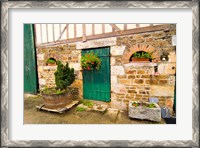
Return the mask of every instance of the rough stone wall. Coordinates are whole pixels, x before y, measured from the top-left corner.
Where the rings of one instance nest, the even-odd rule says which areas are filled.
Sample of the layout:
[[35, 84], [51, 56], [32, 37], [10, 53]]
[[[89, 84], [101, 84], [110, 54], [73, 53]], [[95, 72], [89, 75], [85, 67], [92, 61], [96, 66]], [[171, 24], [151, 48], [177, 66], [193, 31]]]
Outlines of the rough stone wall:
[[[176, 70], [176, 46], [172, 44], [172, 39], [176, 34], [175, 25], [171, 25], [171, 30], [146, 33], [132, 35], [120, 37], [117, 37], [117, 41], [116, 46], [111, 46], [111, 106], [122, 109], [127, 109], [129, 100], [137, 100], [148, 101], [149, 97], [159, 99], [159, 105], [163, 107], [168, 107], [172, 110], [173, 106], [174, 94], [175, 76]], [[153, 52], [153, 57], [157, 60], [150, 63], [135, 63], [128, 61], [133, 53], [141, 50], [148, 52]], [[160, 58], [164, 51], [169, 53], [169, 61], [161, 61]], [[154, 66], [158, 67], [159, 76], [154, 75], [155, 73]]]
[[39, 88], [41, 89], [47, 87], [55, 87], [55, 78], [54, 74], [57, 68], [57, 66], [47, 66], [46, 63], [47, 59], [52, 58], [53, 58], [58, 61], [59, 60], [64, 64], [66, 64], [67, 61], [69, 63], [69, 67], [74, 68], [76, 76], [75, 78], [75, 82], [70, 86], [73, 86], [79, 88], [79, 91], [81, 95], [82, 93], [82, 74], [80, 70], [80, 66], [81, 50], [77, 50], [76, 48], [76, 44], [66, 44], [68, 45], [53, 46], [55, 47], [38, 48], [37, 51], [37, 62], [38, 70]]
[[[39, 83], [40, 89], [44, 87], [51, 87], [55, 86], [54, 77], [54, 73], [56, 70], [56, 66], [46, 66], [46, 60], [49, 58], [54, 58], [63, 62], [69, 62], [69, 66], [75, 68], [76, 77], [76, 81], [71, 85], [79, 88], [80, 96], [82, 97], [83, 90], [82, 73], [80, 67], [81, 50], [98, 47], [102, 47], [109, 46], [111, 55], [110, 59], [111, 71], [111, 99], [110, 106], [115, 108], [122, 109], [127, 109], [129, 100], [137, 100], [148, 101], [148, 97], [155, 97], [159, 99], [159, 105], [163, 107], [168, 106], [172, 110], [173, 105], [174, 93], [175, 78], [176, 68], [176, 47], [173, 42], [173, 37], [176, 33], [175, 25], [172, 25], [170, 30], [145, 33], [101, 39], [87, 41], [85, 42], [79, 42], [72, 44], [37, 49], [37, 57], [38, 71]], [[153, 55], [157, 61], [152, 62], [148, 63], [134, 63], [129, 61], [131, 55], [135, 52], [140, 50], [153, 52], [154, 51]], [[163, 51], [169, 52], [169, 61], [160, 61], [160, 56], [162, 55]], [[158, 76], [155, 75], [154, 66], [158, 66], [158, 70], [159, 74]]]

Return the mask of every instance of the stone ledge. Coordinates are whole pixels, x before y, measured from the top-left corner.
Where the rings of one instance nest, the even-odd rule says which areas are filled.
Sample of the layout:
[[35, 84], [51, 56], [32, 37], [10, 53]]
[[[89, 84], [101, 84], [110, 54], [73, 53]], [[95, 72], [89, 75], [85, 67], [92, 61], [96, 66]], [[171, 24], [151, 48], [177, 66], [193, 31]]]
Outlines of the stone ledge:
[[111, 38], [106, 38], [93, 40], [89, 40], [85, 42], [79, 42], [76, 44], [76, 48], [79, 49], [94, 48], [100, 47], [111, 46], [116, 45], [116, 37], [109, 37]]
[[153, 67], [159, 65], [157, 63], [147, 62], [140, 62], [134, 63], [136, 62], [133, 63], [132, 61], [131, 63], [125, 64], [124, 63], [124, 67], [128, 68], [126, 67], [133, 67], [131, 66], [138, 67]]

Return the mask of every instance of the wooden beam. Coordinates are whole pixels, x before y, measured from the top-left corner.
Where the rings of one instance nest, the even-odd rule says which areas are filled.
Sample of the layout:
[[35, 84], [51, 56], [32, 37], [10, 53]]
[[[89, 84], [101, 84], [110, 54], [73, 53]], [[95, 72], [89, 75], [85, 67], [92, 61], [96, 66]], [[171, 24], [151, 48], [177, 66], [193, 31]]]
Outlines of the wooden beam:
[[124, 30], [127, 30], [127, 24], [124, 24]]
[[66, 24], [66, 25], [58, 38], [57, 41], [60, 40], [65, 30], [67, 30], [69, 24]]
[[53, 36], [53, 41], [55, 41], [55, 35], [54, 24], [52, 24], [52, 28]]
[[77, 36], [77, 31], [76, 24], [74, 24], [74, 38], [78, 37]]
[[66, 30], [66, 39], [70, 38], [69, 37], [69, 27], [67, 27]]
[[112, 28], [112, 32], [115, 32], [115, 30], [116, 29]]
[[[86, 36], [87, 38], [87, 40], [99, 39], [103, 38], [119, 36], [126, 35], [136, 34], [141, 33], [157, 31], [165, 30], [165, 31], [170, 29], [170, 25], [166, 24], [167, 25], [162, 25], [150, 26], [139, 28], [130, 29], [122, 31], [112, 32], [101, 34]], [[82, 37], [77, 37], [79, 38], [75, 38], [66, 40], [55, 41], [57, 42], [45, 43], [39, 44], [36, 46], [41, 47], [52, 46], [60, 44], [71, 43], [75, 42], [82, 41]]]
[[47, 42], [49, 42], [48, 33], [48, 24], [46, 24], [46, 34]]
[[86, 40], [86, 24], [82, 24], [82, 41], [85, 42]]
[[43, 43], [43, 39], [41, 38], [43, 38], [42, 33], [42, 24], [40, 24], [40, 33], [41, 39], [41, 43]]
[[92, 35], [95, 35], [95, 24], [92, 24]]
[[117, 31], [121, 31], [121, 29], [114, 24], [110, 24], [113, 29]]
[[105, 24], [102, 24], [102, 33], [105, 33]]

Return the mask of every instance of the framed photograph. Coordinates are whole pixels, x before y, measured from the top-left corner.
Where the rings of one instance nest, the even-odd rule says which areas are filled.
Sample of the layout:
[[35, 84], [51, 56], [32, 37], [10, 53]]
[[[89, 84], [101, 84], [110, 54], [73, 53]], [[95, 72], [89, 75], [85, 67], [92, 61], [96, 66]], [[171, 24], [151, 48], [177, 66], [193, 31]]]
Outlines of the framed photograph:
[[199, 3], [195, 1], [188, 2], [184, 1], [143, 2], [131, 1], [120, 2], [114, 1], [85, 1], [81, 2], [71, 1], [6, 1], [1, 3], [2, 16], [1, 23], [1, 36], [2, 40], [1, 53], [2, 78], [1, 101], [1, 115], [2, 119], [1, 136], [2, 147], [63, 147], [83, 146], [88, 147], [96, 146], [103, 147], [152, 147], [157, 146], [162, 147], [199, 147], [199, 141], [199, 89], [199, 55]]

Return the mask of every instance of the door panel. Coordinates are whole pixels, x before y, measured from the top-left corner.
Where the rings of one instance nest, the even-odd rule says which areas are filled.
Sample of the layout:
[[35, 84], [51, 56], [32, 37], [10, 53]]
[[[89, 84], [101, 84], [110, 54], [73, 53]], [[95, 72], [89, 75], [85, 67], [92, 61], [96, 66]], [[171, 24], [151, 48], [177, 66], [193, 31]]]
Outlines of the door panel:
[[109, 47], [104, 47], [102, 48], [92, 49], [84, 50], [82, 51], [82, 55], [89, 52], [93, 52], [98, 55], [98, 57], [102, 60], [100, 69], [98, 70], [89, 70], [91, 71], [84, 70], [83, 73], [83, 95], [84, 99], [89, 99], [93, 100], [106, 101], [106, 102], [110, 101], [110, 56], [109, 58], [110, 51]]
[[33, 24], [24, 24], [24, 91], [25, 93], [29, 93], [36, 94], [37, 92], [37, 84], [36, 63], [35, 49], [34, 42], [34, 35]]

